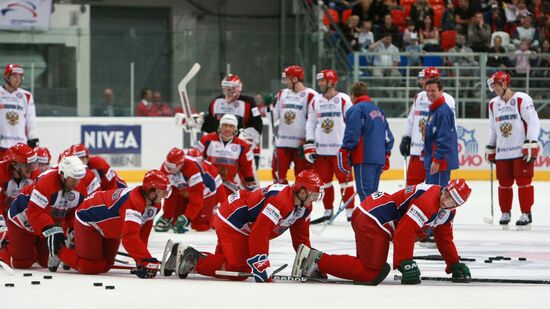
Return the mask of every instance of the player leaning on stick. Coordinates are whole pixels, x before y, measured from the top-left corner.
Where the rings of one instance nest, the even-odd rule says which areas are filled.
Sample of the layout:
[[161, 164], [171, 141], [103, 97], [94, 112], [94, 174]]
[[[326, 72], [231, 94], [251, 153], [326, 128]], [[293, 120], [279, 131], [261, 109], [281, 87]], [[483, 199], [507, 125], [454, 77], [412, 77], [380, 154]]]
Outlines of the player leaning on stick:
[[453, 240], [453, 228], [452, 223], [456, 212], [455, 208], [465, 203], [472, 191], [463, 179], [451, 181], [446, 187], [424, 184], [407, 187], [393, 194], [378, 192], [371, 195], [356, 208], [352, 216], [352, 225], [355, 235], [357, 257], [346, 255], [332, 255], [301, 245], [296, 256], [292, 272], [294, 277], [310, 277], [317, 278], [329, 274], [342, 278], [360, 282], [378, 282], [389, 273], [390, 267], [386, 263], [390, 242], [393, 241], [393, 269], [397, 268], [402, 274], [402, 284], [420, 284], [420, 271], [413, 258], [414, 242], [433, 232], [438, 249], [446, 262], [445, 272], [452, 273], [452, 278], [458, 281], [467, 282], [471, 277], [468, 267], [459, 261], [459, 256]]
[[518, 187], [519, 204], [522, 214], [516, 222], [517, 229], [529, 229], [532, 221], [531, 208], [534, 202], [534, 187], [531, 185], [534, 171], [534, 162], [538, 156], [539, 148], [537, 140], [540, 133], [540, 122], [531, 97], [527, 94], [522, 92], [514, 92], [510, 87], [510, 75], [499, 70], [487, 81], [489, 89], [498, 95], [489, 102], [489, 119], [490, 123], [489, 140], [486, 149], [486, 158], [489, 162], [496, 163], [496, 176], [499, 182], [498, 195], [502, 216], [499, 223], [506, 228], [511, 219], [511, 211], [513, 196], [512, 187], [515, 181]]

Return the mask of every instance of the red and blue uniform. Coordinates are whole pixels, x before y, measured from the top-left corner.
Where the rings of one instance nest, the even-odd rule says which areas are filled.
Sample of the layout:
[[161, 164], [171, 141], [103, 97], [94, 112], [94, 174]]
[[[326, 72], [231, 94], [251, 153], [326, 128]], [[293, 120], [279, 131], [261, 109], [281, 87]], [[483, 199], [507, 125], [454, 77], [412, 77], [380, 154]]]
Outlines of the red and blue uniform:
[[341, 148], [345, 149], [351, 153], [351, 163], [353, 167], [356, 184], [356, 190], [360, 197], [361, 201], [365, 200], [369, 195], [378, 190], [380, 177], [385, 163], [386, 153], [390, 153], [394, 142], [394, 138], [384, 113], [378, 106], [376, 106], [368, 96], [362, 96], [356, 99], [355, 103], [346, 113], [346, 126], [343, 141]]
[[122, 188], [126, 188], [127, 186], [126, 182], [116, 173], [104, 159], [98, 156], [90, 156], [88, 160], [87, 166], [96, 176], [100, 180], [101, 190], [105, 191], [108, 190]]
[[417, 185], [407, 187], [393, 194], [378, 192], [374, 193], [361, 203], [355, 210], [352, 217], [352, 225], [355, 235], [357, 257], [346, 255], [335, 255], [323, 254], [318, 264], [321, 272], [356, 281], [371, 282], [379, 273], [388, 258], [389, 242], [393, 241], [394, 252], [393, 261], [394, 268], [398, 267], [402, 261], [413, 259], [414, 245], [416, 240], [425, 238], [428, 234], [433, 234], [438, 249], [447, 265], [446, 272], [450, 273], [450, 266], [460, 261], [453, 239], [452, 223], [456, 210], [440, 209], [440, 196], [442, 187], [435, 185]]
[[[430, 104], [430, 110], [425, 130], [424, 149], [424, 167], [426, 171], [426, 184], [437, 184], [441, 186], [446, 186], [450, 179], [451, 170], [458, 169], [459, 165], [458, 156], [458, 141], [456, 129], [454, 113], [445, 101], [445, 97], [443, 95]], [[439, 171], [434, 174], [430, 174], [430, 168], [433, 161], [439, 163]]]
[[4, 217], [7, 217], [7, 213], [10, 205], [20, 192], [22, 188], [33, 183], [36, 175], [36, 173], [31, 173], [30, 179], [28, 178], [17, 180], [13, 179], [13, 172], [10, 166], [10, 161], [1, 161], [0, 164], [0, 215], [4, 215]]
[[269, 243], [270, 239], [276, 238], [290, 228], [293, 246], [295, 251], [301, 243], [310, 246], [309, 229], [311, 206], [301, 207], [296, 204], [292, 186], [275, 184], [253, 191], [241, 190], [234, 194], [230, 195], [218, 210], [215, 228], [218, 239], [215, 255], [207, 253], [207, 257], [199, 260], [195, 270], [200, 274], [215, 277], [215, 271], [221, 269], [236, 271], [249, 272], [250, 268], [247, 264], [247, 259], [258, 254], [269, 254]]
[[89, 274], [95, 274], [108, 271], [113, 265], [116, 254], [121, 243], [132, 258], [139, 264], [144, 260], [152, 257], [147, 247], [148, 241], [154, 218], [160, 208], [160, 204], [147, 204], [143, 192], [141, 185], [132, 189], [124, 188], [97, 192], [86, 198], [76, 211], [75, 218], [75, 249], [62, 248], [58, 255], [65, 264], [82, 273]]

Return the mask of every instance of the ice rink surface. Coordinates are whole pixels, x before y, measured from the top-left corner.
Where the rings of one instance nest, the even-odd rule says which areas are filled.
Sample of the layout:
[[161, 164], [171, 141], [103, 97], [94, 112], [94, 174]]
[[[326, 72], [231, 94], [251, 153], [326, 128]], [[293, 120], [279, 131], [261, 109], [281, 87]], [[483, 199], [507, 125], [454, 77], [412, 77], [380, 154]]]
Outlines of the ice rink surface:
[[[124, 270], [114, 270], [105, 275], [89, 276], [61, 270], [54, 274], [36, 267], [30, 270], [15, 270], [15, 276], [10, 276], [0, 269], [0, 309], [21, 308], [212, 308], [436, 308], [500, 308], [550, 308], [550, 285], [476, 283], [464, 284], [425, 281], [419, 286], [402, 286], [392, 278], [399, 271], [392, 271], [383, 283], [377, 287], [312, 283], [279, 282], [270, 284], [257, 284], [251, 279], [244, 282], [229, 282], [192, 275], [184, 281], [174, 276], [146, 280], [138, 278]], [[497, 224], [491, 225], [483, 223], [483, 217], [490, 215], [490, 182], [472, 181], [473, 192], [466, 205], [458, 209], [454, 232], [455, 240], [460, 256], [468, 258], [476, 258], [476, 262], [466, 262], [475, 278], [537, 279], [550, 281], [550, 182], [535, 183], [535, 204], [533, 210], [533, 228], [529, 231], [516, 231], [514, 224], [520, 214], [516, 199], [513, 203], [511, 230], [503, 231]], [[313, 247], [328, 253], [355, 254], [354, 235], [343, 214], [319, 235], [311, 233]], [[149, 244], [152, 254], [160, 260], [166, 241], [170, 238], [196, 247], [201, 250], [213, 252], [216, 242], [214, 231], [198, 233], [193, 231], [182, 235], [153, 232]], [[281, 274], [289, 274], [294, 257], [289, 232], [270, 242], [270, 258], [272, 265], [290, 264]], [[451, 276], [444, 273], [444, 262], [417, 260], [423, 276]], [[392, 192], [398, 190], [402, 181], [382, 181], [380, 191]], [[414, 252], [416, 256], [438, 254], [437, 250], [424, 248], [417, 245]], [[483, 261], [492, 256], [511, 256], [511, 261], [498, 261], [488, 264]], [[495, 223], [500, 218], [495, 186]], [[312, 218], [317, 218], [323, 210], [321, 205], [316, 205]], [[115, 290], [105, 290], [104, 285], [115, 285]], [[93, 282], [102, 282], [104, 287], [94, 287]], [[41, 285], [30, 285], [33, 280], [39, 280]], [[5, 283], [14, 283], [16, 287], [4, 287]], [[50, 280], [43, 279], [43, 275], [54, 275]], [[32, 273], [32, 277], [24, 277], [23, 273]], [[337, 193], [335, 205], [339, 205], [339, 197]], [[525, 257], [527, 261], [519, 261], [518, 257]], [[392, 255], [390, 251], [389, 260], [391, 265]]]

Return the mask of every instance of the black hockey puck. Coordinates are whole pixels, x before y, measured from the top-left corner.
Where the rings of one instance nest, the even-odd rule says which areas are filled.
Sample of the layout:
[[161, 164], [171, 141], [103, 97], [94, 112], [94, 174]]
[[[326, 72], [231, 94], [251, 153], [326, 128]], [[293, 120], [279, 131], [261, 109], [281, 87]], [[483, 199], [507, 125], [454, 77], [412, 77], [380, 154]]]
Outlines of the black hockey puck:
[[43, 278], [46, 279], [51, 279], [54, 278], [50, 275], [44, 275]]
[[492, 263], [492, 260], [485, 260], [484, 263]]
[[71, 269], [70, 266], [63, 264], [62, 266], [63, 270], [66, 270], [67, 271]]
[[113, 285], [109, 285], [105, 286], [105, 290], [106, 289], [112, 290], [115, 289], [115, 286]]
[[97, 282], [93, 283], [94, 286], [99, 287], [103, 285], [101, 282]]
[[5, 287], [13, 287], [16, 285], [13, 283], [5, 283]]
[[518, 260], [521, 261], [525, 261], [528, 260], [524, 257], [519, 257]]
[[511, 259], [511, 257], [503, 257], [503, 260], [510, 261]]
[[495, 257], [488, 257], [488, 260], [499, 260]]
[[504, 259], [504, 256], [496, 256], [497, 259]]
[[23, 276], [26, 277], [32, 276], [32, 273], [24, 273]]
[[40, 281], [31, 281], [31, 284], [34, 285], [40, 285]]

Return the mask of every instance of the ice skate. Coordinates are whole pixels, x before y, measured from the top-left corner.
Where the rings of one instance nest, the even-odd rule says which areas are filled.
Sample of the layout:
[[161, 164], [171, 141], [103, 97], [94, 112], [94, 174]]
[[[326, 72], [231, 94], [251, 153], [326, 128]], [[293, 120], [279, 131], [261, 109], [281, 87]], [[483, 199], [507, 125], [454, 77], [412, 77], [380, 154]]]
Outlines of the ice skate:
[[499, 223], [503, 229], [504, 230], [508, 230], [509, 228], [508, 224], [510, 223], [511, 217], [511, 213], [507, 212], [504, 213], [503, 212], [500, 220]]
[[178, 275], [182, 279], [187, 278], [188, 274], [194, 270], [200, 257], [205, 257], [204, 255], [192, 247], [188, 246], [186, 247], [181, 244], [179, 244], [177, 248], [177, 252], [176, 267]]
[[520, 217], [516, 222], [516, 226], [518, 231], [523, 231], [530, 230], [531, 228], [532, 218], [531, 213], [522, 213]]
[[160, 271], [164, 276], [171, 276], [176, 269], [176, 264], [178, 248], [179, 243], [174, 243], [170, 238], [166, 244], [163, 255]]
[[298, 249], [291, 274], [294, 277], [321, 278], [324, 278], [318, 267], [318, 263], [324, 252], [311, 248], [310, 248], [303, 244], [301, 244]]

